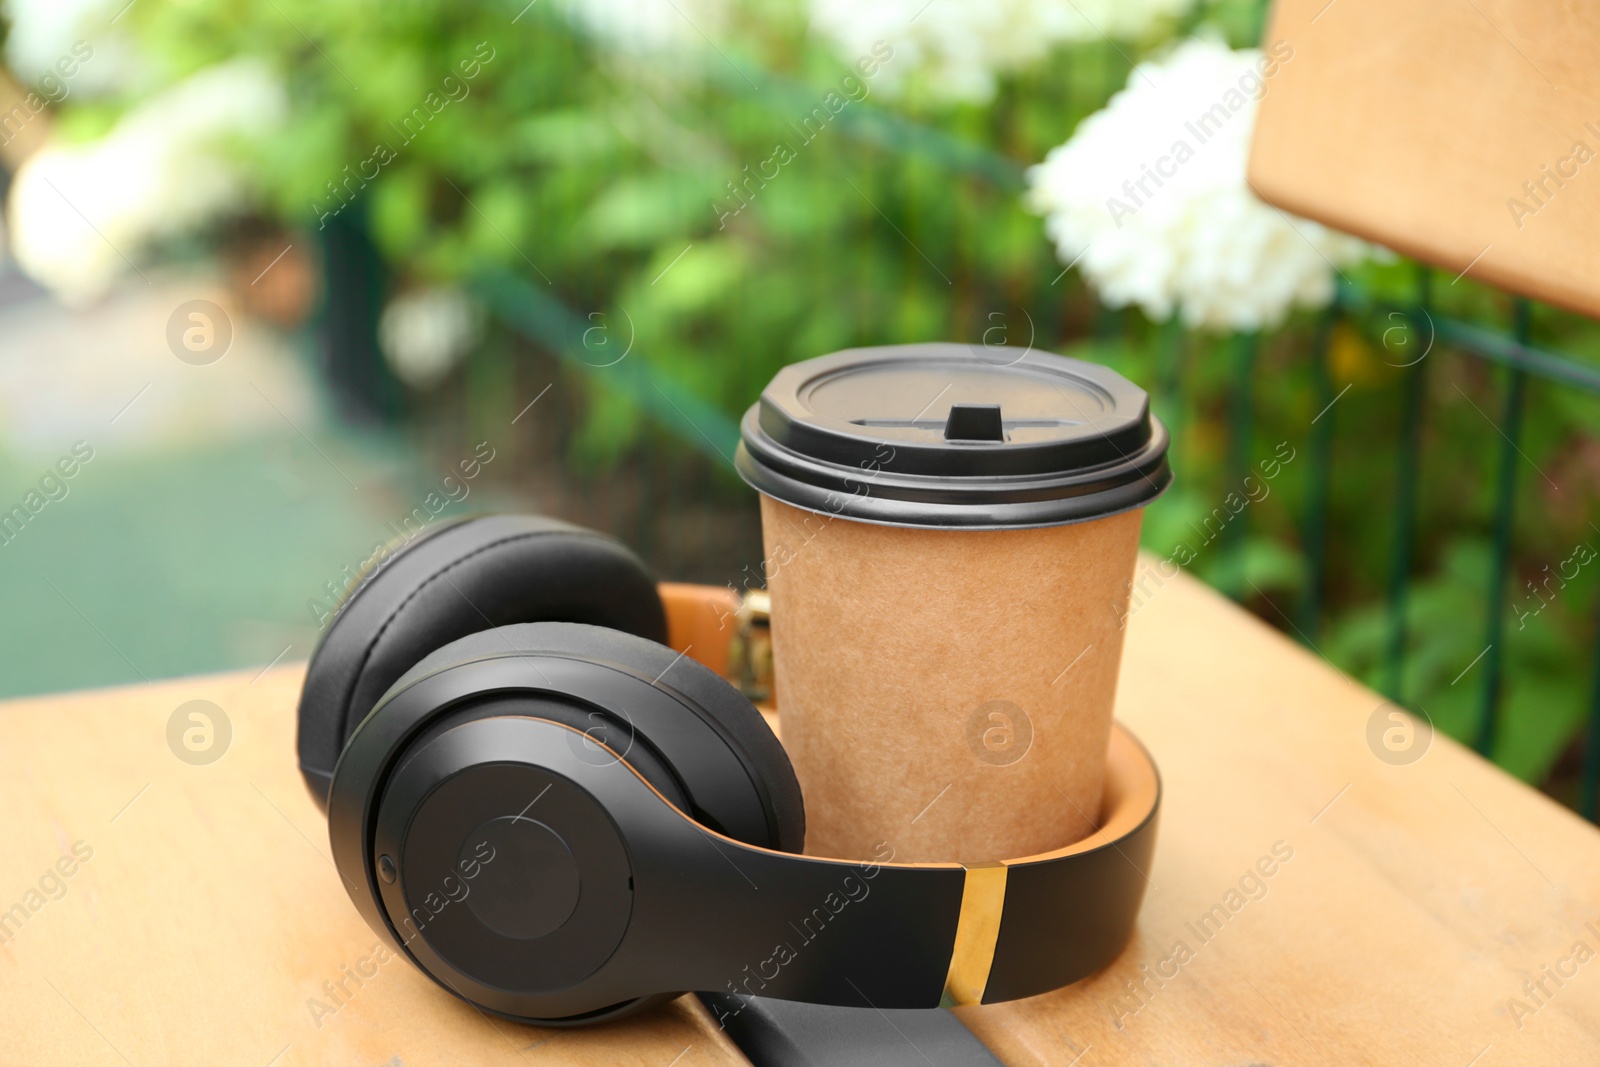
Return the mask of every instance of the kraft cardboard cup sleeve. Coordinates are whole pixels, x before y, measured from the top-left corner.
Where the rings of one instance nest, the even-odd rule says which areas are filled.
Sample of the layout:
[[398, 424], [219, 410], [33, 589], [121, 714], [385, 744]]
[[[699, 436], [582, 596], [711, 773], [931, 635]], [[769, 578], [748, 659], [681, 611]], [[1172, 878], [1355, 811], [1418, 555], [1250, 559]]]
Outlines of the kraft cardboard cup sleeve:
[[1083, 838], [1098, 825], [1129, 586], [1136, 559], [1142, 508], [1168, 487], [1167, 435], [1142, 390], [1105, 367], [1031, 350], [1013, 361], [984, 346], [933, 344], [849, 350], [786, 367], [743, 418], [736, 466], [760, 493], [780, 725], [805, 796], [808, 854], [868, 857], [887, 841], [897, 860], [974, 862], [1046, 852]]

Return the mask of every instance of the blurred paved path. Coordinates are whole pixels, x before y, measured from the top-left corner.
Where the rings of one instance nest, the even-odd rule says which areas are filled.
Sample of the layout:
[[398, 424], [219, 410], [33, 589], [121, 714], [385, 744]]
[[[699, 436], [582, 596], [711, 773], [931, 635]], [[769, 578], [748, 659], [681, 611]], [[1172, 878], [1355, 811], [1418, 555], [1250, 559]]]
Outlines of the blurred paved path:
[[[309, 656], [316, 631], [307, 602], [388, 536], [385, 524], [412, 509], [434, 479], [405, 442], [332, 425], [306, 360], [284, 339], [235, 316], [232, 346], [216, 364], [195, 366], [176, 359], [166, 340], [167, 321], [177, 306], [196, 297], [227, 304], [222, 289], [204, 279], [151, 273], [151, 284], [135, 278], [98, 306], [69, 311], [12, 277], [0, 283], [0, 516], [21, 505], [29, 517], [0, 528], [0, 695], [32, 693], [255, 665]], [[93, 452], [71, 478], [47, 477], [78, 443], [78, 453]]]

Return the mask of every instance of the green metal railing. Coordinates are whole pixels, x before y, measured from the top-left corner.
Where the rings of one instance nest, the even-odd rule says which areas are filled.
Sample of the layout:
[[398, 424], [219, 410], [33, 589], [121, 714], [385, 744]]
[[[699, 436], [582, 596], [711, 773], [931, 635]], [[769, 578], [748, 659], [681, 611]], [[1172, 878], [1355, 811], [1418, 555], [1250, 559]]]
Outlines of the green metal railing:
[[[1484, 670], [1472, 743], [1485, 756], [1493, 751], [1505, 685], [1506, 592], [1513, 560], [1517, 478], [1524, 457], [1521, 447], [1529, 381], [1533, 378], [1600, 396], [1600, 370], [1565, 355], [1538, 349], [1530, 345], [1531, 302], [1515, 299], [1508, 333], [1439, 314], [1432, 306], [1432, 270], [1418, 266], [1414, 303], [1406, 307], [1378, 304], [1352, 284], [1341, 285], [1338, 299], [1315, 336], [1311, 355], [1323, 404], [1331, 405], [1334, 398], [1328, 367], [1330, 328], [1341, 318], [1364, 324], [1389, 321], [1383, 316], [1401, 314], [1410, 326], [1459, 353], [1505, 367], [1492, 511], [1492, 560], [1485, 586]], [[1402, 684], [1407, 651], [1407, 595], [1414, 573], [1413, 560], [1429, 360], [1424, 352], [1406, 366], [1401, 402], [1401, 428], [1396, 447], [1396, 480], [1392, 511], [1392, 551], [1386, 599], [1387, 628], [1382, 691], [1399, 705], [1406, 702]], [[1300, 615], [1306, 632], [1316, 632], [1327, 565], [1326, 519], [1331, 481], [1332, 419], [1311, 436], [1313, 472], [1305, 525], [1305, 548], [1312, 573]], [[1596, 820], [1600, 778], [1600, 648], [1597, 644], [1578, 806], [1585, 817]], [[1600, 609], [1597, 605], [1597, 642], [1600, 638]]]
[[[1431, 305], [1431, 270], [1418, 267], [1414, 302], [1407, 306], [1383, 305], [1348, 283], [1311, 333], [1309, 363], [1318, 410], [1303, 442], [1309, 457], [1308, 488], [1300, 529], [1308, 577], [1290, 629], [1313, 649], [1324, 619], [1330, 538], [1329, 502], [1335, 479], [1333, 451], [1338, 397], [1329, 360], [1330, 342], [1340, 321], [1372, 329], [1388, 329], [1398, 314], [1415, 330], [1456, 352], [1504, 367], [1506, 381], [1498, 425], [1501, 435], [1495, 463], [1492, 515], [1492, 561], [1483, 592], [1486, 604], [1482, 678], [1472, 742], [1480, 753], [1492, 752], [1505, 685], [1506, 590], [1514, 555], [1513, 536], [1524, 411], [1530, 378], [1600, 395], [1600, 371], [1571, 358], [1532, 347], [1528, 341], [1530, 306], [1518, 299], [1508, 334], [1439, 314]], [[662, 426], [717, 465], [729, 463], [738, 432], [731, 418], [679, 385], [653, 372], [644, 358], [602, 369], [584, 348], [585, 319], [537, 286], [513, 275], [486, 275], [478, 290], [514, 329], [583, 371], [606, 374], [606, 388], [619, 389]], [[1395, 486], [1389, 509], [1391, 547], [1385, 594], [1386, 630], [1379, 687], [1385, 696], [1404, 707], [1408, 697], [1403, 684], [1408, 649], [1407, 598], [1413, 582], [1429, 367], [1437, 353], [1429, 352], [1405, 364], [1399, 389], [1400, 429], [1394, 444]], [[1226, 469], [1235, 485], [1248, 473], [1255, 416], [1254, 384], [1258, 372], [1260, 339], [1252, 334], [1233, 338]], [[1594, 820], [1600, 786], [1600, 675], [1597, 671], [1592, 688], [1587, 742], [1581, 770], [1579, 810]], [[1159, 390], [1174, 398], [1185, 347], [1183, 330], [1170, 323], [1160, 335], [1164, 365]], [[1247, 537], [1246, 513], [1226, 528], [1223, 550], [1237, 561]], [[1228, 566], [1225, 592], [1239, 600], [1247, 598], [1242, 565]], [[1179, 426], [1192, 416], [1179, 409], [1171, 420]]]
[[[1482, 754], [1493, 751], [1506, 685], [1507, 584], [1513, 565], [1521, 443], [1531, 380], [1600, 396], [1600, 368], [1530, 344], [1530, 304], [1516, 301], [1508, 330], [1443, 314], [1435, 307], [1432, 270], [1419, 266], [1411, 300], [1399, 304], [1381, 300], [1345, 280], [1333, 305], [1318, 318], [1309, 334], [1307, 368], [1318, 412], [1301, 443], [1309, 457], [1304, 509], [1297, 522], [1307, 578], [1292, 618], [1267, 616], [1314, 648], [1325, 627], [1329, 604], [1330, 502], [1337, 484], [1334, 451], [1339, 396], [1329, 352], [1340, 327], [1381, 333], [1400, 321], [1438, 347], [1502, 368], [1505, 380], [1497, 423], [1500, 438], [1492, 470], [1491, 560], [1484, 588], [1483, 668], [1471, 741]], [[733, 419], [692, 391], [656, 372], [638, 355], [619, 366], [600, 368], [584, 344], [586, 319], [543, 287], [505, 272], [480, 277], [476, 290], [507, 326], [582, 372], [605, 373], [605, 388], [620, 390], [646, 414], [716, 466], [729, 463], [738, 432]], [[1416, 578], [1427, 400], [1435, 355], [1423, 350], [1402, 364], [1398, 393], [1399, 430], [1393, 442], [1395, 482], [1387, 510], [1389, 551], [1382, 600], [1385, 618], [1378, 686], [1388, 699], [1406, 706], [1405, 680], [1409, 647], [1408, 608]], [[852, 107], [839, 127], [844, 136], [878, 149], [930, 159], [954, 173], [1012, 191], [1022, 186], [1022, 169], [1015, 161], [863, 103]], [[1224, 471], [1237, 485], [1250, 470], [1251, 445], [1258, 419], [1256, 382], [1262, 362], [1262, 338], [1239, 334], [1226, 346], [1230, 362]], [[1176, 320], [1159, 328], [1153, 342], [1158, 358], [1153, 391], [1167, 404], [1175, 441], [1200, 412], [1185, 407], [1182, 389], [1185, 362], [1196, 346]], [[743, 64], [712, 68], [738, 92], [752, 87], [780, 113], [810, 101], [814, 92]], [[1580, 774], [1579, 810], [1594, 820], [1600, 791], [1600, 675], [1598, 670], [1590, 687], [1587, 736]], [[1248, 536], [1248, 516], [1242, 512], [1222, 533], [1224, 591], [1239, 600], [1249, 599], [1243, 559]], [[1103, 339], [1128, 330], [1124, 313], [1101, 311], [1092, 332]], [[1043, 320], [1059, 314], [1059, 293], [1042, 288], [1036, 295]], [[657, 494], [653, 467], [644, 471], [645, 493]], [[640, 463], [661, 464], [643, 447]], [[1595, 661], [1600, 664], [1600, 627], [1597, 623]]]

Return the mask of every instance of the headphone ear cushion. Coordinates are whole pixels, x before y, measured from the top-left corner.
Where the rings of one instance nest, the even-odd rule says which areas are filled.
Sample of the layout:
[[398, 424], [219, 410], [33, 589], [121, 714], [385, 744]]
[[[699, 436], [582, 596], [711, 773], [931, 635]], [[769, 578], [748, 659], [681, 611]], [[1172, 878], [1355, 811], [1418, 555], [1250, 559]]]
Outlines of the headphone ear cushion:
[[[745, 839], [748, 844], [799, 854], [804, 846], [805, 822], [801, 789], [788, 756], [759, 711], [734, 686], [701, 663], [658, 642], [599, 626], [550, 623], [505, 626], [463, 637], [425, 657], [395, 682], [391, 695], [430, 674], [475, 659], [530, 653], [555, 654], [616, 665], [681, 695], [717, 728], [765, 798], [765, 817], [746, 821], [764, 823], [770, 830], [765, 840]], [[720, 790], [704, 789], [682, 767], [669, 768], [681, 780], [690, 799]]]
[[298, 745], [301, 770], [315, 799], [324, 809], [335, 766], [349, 735], [395, 681], [430, 653], [467, 635], [510, 624], [548, 620], [594, 624], [655, 641], [666, 641], [666, 622], [653, 575], [631, 551], [610, 537], [556, 520], [537, 516], [492, 516], [461, 522], [415, 540], [392, 557], [350, 596], [330, 625], [309, 664], [298, 713]]

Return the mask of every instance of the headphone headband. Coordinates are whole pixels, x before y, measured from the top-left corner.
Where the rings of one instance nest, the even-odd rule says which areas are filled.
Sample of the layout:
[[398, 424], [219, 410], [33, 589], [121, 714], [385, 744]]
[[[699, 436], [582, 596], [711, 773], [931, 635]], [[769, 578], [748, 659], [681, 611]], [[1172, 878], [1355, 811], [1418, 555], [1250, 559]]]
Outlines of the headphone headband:
[[[1049, 853], [982, 864], [895, 863], [891, 847], [864, 862], [797, 855], [745, 843], [713, 826], [716, 811], [739, 808], [713, 795], [669, 798], [633, 766], [623, 745], [600, 745], [582, 729], [541, 716], [542, 702], [572, 702], [575, 687], [596, 712], [643, 720], [688, 701], [668, 687], [605, 663], [516, 650], [457, 663], [399, 686], [351, 738], [335, 774], [329, 812], [334, 857], [341, 872], [365, 872], [366, 886], [346, 885], [368, 923], [454, 994], [518, 1019], [574, 1020], [620, 1002], [670, 990], [696, 989], [864, 1007], [917, 1008], [1008, 1000], [1042, 993], [1085, 977], [1113, 960], [1132, 933], [1154, 844], [1161, 783], [1148, 753], [1120, 726], [1113, 728], [1102, 828], [1086, 840]], [[472, 906], [481, 919], [498, 905], [486, 890], [469, 905], [411, 922], [431, 879], [451, 870], [461, 839], [511, 832], [554, 855], [565, 847], [584, 872], [584, 902], [571, 904], [569, 921], [592, 961], [557, 952], [509, 952], [492, 981], [452, 964], [452, 954], [497, 966], [492, 948], [455, 942], [455, 918]], [[488, 767], [499, 812], [508, 787], [526, 791], [531, 803], [522, 815], [475, 822], [478, 798], [460, 770]], [[695, 734], [716, 724], [680, 715], [681, 729], [647, 735], [689, 757], [708, 749]], [[557, 886], [554, 897], [493, 919], [527, 934], [528, 910], [568, 907]], [[760, 788], [737, 769], [719, 777], [732, 790]], [[485, 697], [494, 698], [496, 714], [472, 716]], [[584, 972], [570, 977], [554, 969], [570, 965]], [[482, 924], [461, 923], [462, 938]]]

